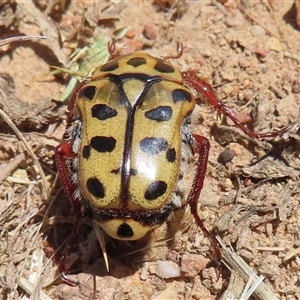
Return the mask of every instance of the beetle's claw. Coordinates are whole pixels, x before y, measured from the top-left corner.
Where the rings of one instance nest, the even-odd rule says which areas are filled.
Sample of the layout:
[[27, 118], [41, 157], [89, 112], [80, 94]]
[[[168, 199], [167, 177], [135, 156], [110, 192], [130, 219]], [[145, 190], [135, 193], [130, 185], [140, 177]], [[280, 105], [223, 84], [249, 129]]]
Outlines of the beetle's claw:
[[73, 280], [68, 277], [65, 272], [61, 272], [61, 277], [64, 282], [70, 286], [75, 287], [79, 285], [80, 283], [80, 282]]

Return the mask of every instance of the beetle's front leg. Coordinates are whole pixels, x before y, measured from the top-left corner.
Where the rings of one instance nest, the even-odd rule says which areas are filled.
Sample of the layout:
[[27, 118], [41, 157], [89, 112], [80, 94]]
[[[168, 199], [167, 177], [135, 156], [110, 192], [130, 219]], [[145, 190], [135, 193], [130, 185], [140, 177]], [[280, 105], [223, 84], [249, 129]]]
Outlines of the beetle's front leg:
[[201, 229], [206, 238], [208, 238], [214, 250], [215, 254], [215, 260], [217, 264], [218, 272], [220, 275], [221, 271], [221, 255], [217, 240], [205, 227], [203, 223], [198, 214], [197, 207], [198, 201], [203, 185], [206, 173], [210, 144], [207, 138], [197, 135], [193, 135], [192, 145], [193, 149], [198, 155], [197, 165], [196, 172], [190, 192], [188, 197], [187, 202], [190, 206], [192, 215], [194, 216], [197, 226]]
[[266, 138], [275, 137], [279, 136], [280, 137], [287, 131], [287, 127], [283, 128], [279, 130], [265, 133], [257, 133], [252, 131], [246, 127], [235, 117], [230, 108], [229, 108], [221, 101], [216, 93], [210, 85], [203, 80], [197, 77], [194, 71], [182, 72], [183, 79], [185, 84], [193, 88], [197, 93], [199, 97], [203, 102], [211, 104], [217, 111], [218, 115], [222, 114], [231, 119], [231, 121], [247, 135], [252, 138]]

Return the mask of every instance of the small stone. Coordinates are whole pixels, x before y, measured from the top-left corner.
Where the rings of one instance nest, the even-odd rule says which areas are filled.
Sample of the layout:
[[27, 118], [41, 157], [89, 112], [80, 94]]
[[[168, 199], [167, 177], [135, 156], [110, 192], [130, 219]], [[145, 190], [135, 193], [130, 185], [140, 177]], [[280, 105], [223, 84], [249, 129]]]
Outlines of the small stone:
[[295, 93], [300, 93], [300, 78], [299, 80], [295, 80], [292, 85], [292, 92]]
[[130, 39], [134, 38], [136, 35], [136, 31], [134, 29], [130, 29], [126, 32], [125, 36]]
[[231, 191], [233, 188], [234, 187], [231, 180], [228, 178], [224, 179], [219, 180], [218, 186], [224, 191], [227, 192]]
[[267, 55], [269, 51], [269, 50], [268, 46], [264, 43], [258, 43], [255, 48], [254, 53], [255, 53], [262, 57], [263, 58], [265, 58]]
[[233, 91], [233, 86], [229, 85], [225, 85], [224, 87], [223, 85], [222, 91], [226, 96], [229, 95], [231, 95]]
[[229, 12], [225, 19], [225, 24], [229, 26], [230, 27], [243, 27], [243, 26], [245, 23], [245, 19], [243, 15], [240, 11], [237, 10]]
[[226, 45], [227, 43], [227, 42], [224, 38], [220, 40], [219, 45], [221, 47]]
[[236, 76], [233, 71], [234, 70], [224, 70], [221, 75], [224, 81], [228, 81], [231, 82], [235, 80], [236, 80]]
[[236, 155], [235, 152], [229, 149], [227, 149], [220, 153], [220, 154], [218, 158], [218, 162], [223, 164], [227, 162], [230, 162], [234, 157]]
[[152, 23], [147, 23], [144, 28], [144, 29], [143, 33], [145, 37], [151, 40], [155, 40], [157, 36], [157, 30], [156, 26]]
[[200, 48], [200, 52], [202, 56], [207, 58], [208, 57], [212, 56], [213, 54], [211, 50], [210, 51], [209, 47], [205, 47], [201, 49]]
[[246, 68], [250, 66], [250, 61], [248, 59], [244, 58], [240, 58], [239, 61], [239, 66], [242, 68]]
[[259, 25], [253, 25], [250, 30], [251, 33], [253, 37], [255, 37], [260, 38], [265, 37], [266, 34], [264, 28], [263, 28]]
[[244, 95], [243, 99], [240, 100], [242, 100], [246, 102], [247, 102], [253, 98], [254, 97], [254, 93], [253, 90], [248, 89], [244, 91]]
[[181, 274], [179, 265], [172, 261], [158, 261], [155, 271], [156, 275], [162, 278], [166, 279], [170, 278], [179, 277]]
[[143, 46], [143, 43], [139, 40], [134, 40], [125, 38], [121, 41], [124, 43], [124, 47], [120, 50], [120, 56], [125, 55], [132, 54], [133, 52], [141, 50]]
[[281, 44], [279, 40], [275, 37], [271, 37], [266, 40], [266, 45], [269, 49], [279, 52], [282, 50]]
[[204, 257], [204, 256], [196, 254], [183, 254], [181, 262], [181, 271], [185, 277], [192, 278], [193, 278], [198, 274], [205, 268], [209, 261], [209, 260]]
[[239, 100], [243, 100], [244, 98], [244, 92], [242, 91], [241, 90], [238, 94], [238, 98]]

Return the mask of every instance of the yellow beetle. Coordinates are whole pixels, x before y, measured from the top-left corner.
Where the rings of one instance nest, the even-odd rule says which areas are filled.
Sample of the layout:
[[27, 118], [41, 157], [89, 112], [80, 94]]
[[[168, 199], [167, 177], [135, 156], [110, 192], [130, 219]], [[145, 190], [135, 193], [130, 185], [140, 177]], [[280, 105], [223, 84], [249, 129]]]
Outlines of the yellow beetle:
[[[56, 150], [56, 163], [67, 195], [71, 198], [77, 213], [83, 205], [94, 221], [111, 237], [122, 240], [138, 240], [164, 223], [172, 211], [188, 204], [197, 224], [212, 243], [218, 262], [221, 257], [215, 238], [206, 230], [197, 213], [197, 203], [205, 176], [209, 147], [207, 138], [191, 133], [188, 127], [190, 120], [189, 116], [195, 107], [197, 96], [210, 103], [221, 113], [226, 115], [247, 134], [254, 138], [270, 137], [282, 134], [285, 130], [263, 134], [256, 134], [244, 127], [230, 112], [219, 99], [211, 87], [199, 78], [191, 71], [183, 73], [165, 60], [153, 57], [143, 52], [138, 52], [117, 58], [99, 67], [77, 87], [69, 105], [69, 114], [66, 132], [63, 140]], [[187, 160], [195, 154], [199, 155], [192, 185], [186, 190], [183, 176], [189, 165]], [[65, 267], [63, 262], [61, 269], [64, 279], [69, 283], [65, 274]], [[182, 54], [179, 50], [178, 57]]]

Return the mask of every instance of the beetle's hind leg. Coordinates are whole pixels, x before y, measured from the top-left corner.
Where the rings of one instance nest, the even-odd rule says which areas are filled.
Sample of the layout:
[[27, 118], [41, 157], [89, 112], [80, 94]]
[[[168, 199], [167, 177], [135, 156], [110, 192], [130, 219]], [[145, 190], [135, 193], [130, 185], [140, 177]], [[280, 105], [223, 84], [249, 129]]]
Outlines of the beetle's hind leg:
[[217, 264], [218, 278], [221, 273], [221, 253], [215, 236], [210, 233], [205, 227], [203, 223], [198, 214], [198, 201], [203, 185], [206, 173], [210, 144], [207, 138], [194, 134], [192, 137], [192, 145], [194, 152], [198, 154], [198, 158], [197, 163], [196, 172], [190, 192], [188, 197], [187, 202], [190, 206], [191, 212], [195, 220], [197, 225], [202, 231], [206, 238], [208, 238], [214, 250], [215, 256], [215, 260]]

